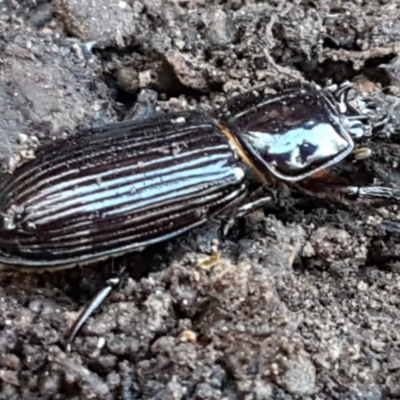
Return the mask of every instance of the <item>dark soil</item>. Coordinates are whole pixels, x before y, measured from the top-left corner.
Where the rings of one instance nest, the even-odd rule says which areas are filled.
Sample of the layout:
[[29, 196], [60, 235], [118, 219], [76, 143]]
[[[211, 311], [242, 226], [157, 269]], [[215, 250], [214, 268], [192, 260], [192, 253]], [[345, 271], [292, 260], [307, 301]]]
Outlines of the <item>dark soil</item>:
[[[260, 399], [376, 399], [400, 397], [400, 211], [398, 205], [340, 204], [294, 194], [237, 222], [218, 247], [222, 258], [213, 268], [200, 267], [218, 233], [213, 224], [170, 242], [114, 262], [58, 272], [38, 274], [2, 272], [0, 276], [0, 399]], [[360, 183], [400, 185], [400, 3], [388, 0], [309, 1], [201, 0], [62, 0], [56, 1], [8, 0], [0, 2], [0, 156], [5, 169], [12, 170], [23, 160], [32, 157], [37, 145], [85, 127], [96, 126], [125, 118], [134, 106], [136, 116], [147, 116], [147, 88], [156, 92], [156, 112], [199, 109], [215, 110], [232, 95], [281, 79], [303, 79], [324, 85], [352, 80], [361, 96], [370, 98], [391, 117], [388, 125], [365, 143], [374, 151], [370, 158], [340, 166]], [[121, 262], [131, 274], [120, 290], [114, 292], [78, 335], [71, 353], [65, 353], [65, 335], [81, 309]]]

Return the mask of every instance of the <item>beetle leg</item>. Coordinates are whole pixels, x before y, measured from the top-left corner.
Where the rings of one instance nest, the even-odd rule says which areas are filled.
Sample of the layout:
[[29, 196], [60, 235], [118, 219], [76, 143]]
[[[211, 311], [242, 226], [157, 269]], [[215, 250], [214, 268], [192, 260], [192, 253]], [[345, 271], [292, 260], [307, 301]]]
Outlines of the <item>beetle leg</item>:
[[137, 121], [144, 120], [152, 118], [155, 114], [155, 107], [158, 97], [157, 92], [149, 89], [144, 89], [140, 91], [137, 97], [137, 101], [132, 109], [129, 110], [125, 116], [125, 120], [133, 120]]
[[[243, 217], [252, 212], [277, 199], [275, 195], [271, 190], [269, 195], [265, 195], [265, 188], [261, 187], [252, 193], [249, 197], [254, 199], [250, 201], [248, 199], [235, 209], [232, 213], [224, 215], [220, 222], [221, 228], [220, 227], [221, 236], [225, 237], [234, 224], [235, 220], [239, 218]], [[257, 198], [260, 194], [263, 196]]]
[[366, 200], [400, 200], [400, 191], [399, 189], [381, 186], [345, 186], [341, 188], [340, 187], [339, 192], [348, 197], [357, 199]]
[[236, 211], [235, 209], [235, 216], [238, 218], [242, 217], [260, 208], [269, 203], [275, 199], [275, 197], [273, 194], [258, 199], [241, 205]]
[[81, 313], [74, 323], [69, 332], [67, 341], [66, 350], [68, 352], [70, 352], [72, 347], [72, 343], [78, 333], [82, 327], [86, 322], [101, 305], [111, 292], [111, 291], [119, 286], [121, 282], [121, 278], [117, 277], [113, 277], [106, 281], [106, 286], [99, 290], [90, 302], [86, 306]]
[[324, 198], [334, 198], [346, 200], [366, 200], [377, 201], [381, 200], [400, 201], [400, 189], [383, 186], [361, 186], [341, 184], [337, 183], [333, 180], [319, 181], [312, 180], [296, 185], [300, 190], [312, 195]]
[[340, 112], [345, 113], [348, 108], [348, 94], [350, 90], [353, 86], [350, 82], [344, 82], [343, 84], [335, 88], [333, 85], [330, 90], [334, 92], [333, 93], [336, 99], [337, 99], [338, 105]]
[[361, 118], [346, 118], [345, 123], [346, 127], [348, 131], [352, 137], [358, 139], [365, 136], [367, 137], [371, 135], [371, 127], [362, 123], [361, 120], [363, 117]]

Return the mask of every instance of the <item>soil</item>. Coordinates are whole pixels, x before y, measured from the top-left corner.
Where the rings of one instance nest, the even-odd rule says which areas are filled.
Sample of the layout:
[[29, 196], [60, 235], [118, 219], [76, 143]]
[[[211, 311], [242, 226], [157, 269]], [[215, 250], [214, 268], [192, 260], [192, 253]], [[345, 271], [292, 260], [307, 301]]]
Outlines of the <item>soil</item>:
[[[215, 223], [169, 242], [116, 261], [51, 273], [1, 272], [0, 279], [0, 399], [222, 399], [233, 400], [290, 399], [377, 399], [400, 398], [400, 211], [397, 204], [337, 203], [291, 192], [273, 204], [237, 221], [227, 236], [219, 240], [220, 259], [211, 266], [205, 264], [219, 235]], [[351, 159], [339, 166], [359, 184], [400, 185], [400, 3], [388, 0], [257, 1], [253, 0], [103, 0], [7, 1], [0, 2], [0, 156], [4, 169], [11, 170], [33, 156], [38, 144], [72, 134], [78, 129], [124, 119], [128, 114], [146, 118], [152, 103], [158, 113], [183, 110], [217, 110], [228, 98], [257, 86], [283, 79], [302, 79], [324, 85], [352, 80], [360, 97], [369, 100], [390, 117], [383, 129], [362, 143], [372, 149], [372, 156], [362, 160]], [[129, 275], [119, 290], [115, 290], [77, 336], [70, 353], [65, 351], [65, 338], [78, 313], [119, 265], [124, 264]]]

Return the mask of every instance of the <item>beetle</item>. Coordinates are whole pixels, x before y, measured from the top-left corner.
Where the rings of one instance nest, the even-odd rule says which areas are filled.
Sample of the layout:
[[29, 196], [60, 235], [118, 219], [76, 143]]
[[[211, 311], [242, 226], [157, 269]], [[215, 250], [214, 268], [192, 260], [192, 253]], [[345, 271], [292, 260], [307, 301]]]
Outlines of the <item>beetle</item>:
[[[206, 113], [188, 112], [157, 116], [144, 121], [125, 121], [79, 132], [69, 138], [56, 140], [36, 151], [35, 159], [21, 165], [5, 183], [0, 192], [0, 263], [12, 267], [31, 270], [60, 269], [91, 263], [132, 252], [175, 237], [203, 224], [211, 218], [222, 218], [228, 215], [242, 215], [256, 207], [274, 200], [267, 188], [282, 183], [315, 195], [333, 195], [347, 199], [400, 199], [400, 190], [380, 186], [358, 187], [320, 178], [321, 173], [342, 161], [354, 151], [355, 140], [372, 134], [366, 113], [353, 107], [348, 100], [349, 84], [322, 89], [312, 84], [290, 83], [271, 88], [255, 90], [229, 100], [215, 116]], [[86, 319], [108, 294], [115, 283], [111, 280], [87, 308], [73, 328], [72, 339]], [[255, 199], [252, 188], [255, 181], [262, 195]]]

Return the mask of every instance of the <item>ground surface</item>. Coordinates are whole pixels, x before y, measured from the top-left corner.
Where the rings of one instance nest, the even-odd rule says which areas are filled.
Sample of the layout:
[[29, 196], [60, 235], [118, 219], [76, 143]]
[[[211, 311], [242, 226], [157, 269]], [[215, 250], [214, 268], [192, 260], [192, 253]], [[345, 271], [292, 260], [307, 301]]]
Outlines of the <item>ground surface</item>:
[[[199, 260], [207, 255], [216, 229], [212, 225], [123, 261], [132, 275], [122, 289], [114, 293], [80, 333], [70, 354], [64, 351], [63, 340], [78, 311], [111, 273], [109, 263], [50, 274], [1, 273], [0, 299], [0, 399], [256, 399], [329, 398], [376, 399], [400, 396], [400, 214], [397, 206], [340, 205], [294, 195], [239, 222], [220, 246], [221, 260], [213, 269], [199, 269]], [[141, 89], [152, 88], [158, 93], [157, 110], [214, 109], [232, 95], [279, 78], [302, 78], [323, 84], [353, 80], [391, 114], [390, 139], [384, 134], [373, 137], [372, 158], [348, 165], [361, 182], [400, 184], [399, 165], [400, 78], [395, 67], [400, 47], [400, 4], [395, 1], [269, 1], [154, 0], [30, 1], [0, 1], [0, 156], [8, 170], [31, 156], [37, 143], [71, 133], [78, 127], [94, 126], [124, 118]]]

